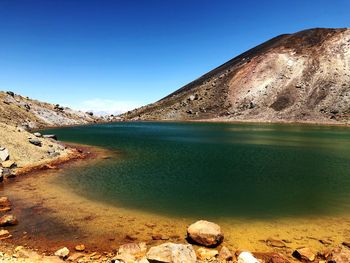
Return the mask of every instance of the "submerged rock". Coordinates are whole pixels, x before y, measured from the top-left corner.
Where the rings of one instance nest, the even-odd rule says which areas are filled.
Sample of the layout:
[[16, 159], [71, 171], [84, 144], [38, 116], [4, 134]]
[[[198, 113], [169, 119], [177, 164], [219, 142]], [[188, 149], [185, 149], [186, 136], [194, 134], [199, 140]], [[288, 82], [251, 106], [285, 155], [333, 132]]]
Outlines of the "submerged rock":
[[18, 220], [17, 219], [14, 215], [10, 214], [6, 215], [5, 215], [0, 218], [0, 225], [1, 227], [8, 226], [12, 226], [18, 224]]
[[0, 197], [0, 209], [6, 207], [11, 207], [11, 203], [9, 199], [7, 198], [9, 197]]
[[182, 262], [191, 263], [195, 263], [196, 261], [196, 254], [192, 246], [193, 245], [187, 245], [170, 243], [166, 243], [161, 245], [153, 247], [147, 252], [146, 256], [149, 261], [154, 261], [170, 263], [170, 262], [175, 263], [184, 263]]
[[59, 257], [63, 259], [67, 257], [68, 257], [68, 256], [70, 252], [68, 248], [64, 247], [60, 249], [55, 252], [54, 255]]
[[196, 222], [188, 227], [187, 232], [188, 238], [196, 243], [209, 247], [214, 247], [218, 245], [223, 241], [224, 237], [223, 232], [222, 234], [220, 226], [214, 223], [203, 220], [201, 220]]
[[258, 259], [257, 259], [249, 252], [241, 252], [238, 257], [238, 259], [237, 263], [259, 263]]

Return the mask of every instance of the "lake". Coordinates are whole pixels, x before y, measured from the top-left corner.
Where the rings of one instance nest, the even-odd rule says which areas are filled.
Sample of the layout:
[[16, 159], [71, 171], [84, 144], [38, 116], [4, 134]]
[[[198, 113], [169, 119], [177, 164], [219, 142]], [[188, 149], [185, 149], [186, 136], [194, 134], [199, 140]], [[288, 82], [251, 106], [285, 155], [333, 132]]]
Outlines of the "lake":
[[106, 159], [93, 165], [63, 170], [63, 175], [54, 183], [87, 198], [101, 201], [115, 206], [142, 210], [174, 217], [212, 218], [246, 218], [250, 219], [292, 217], [300, 217], [312, 215], [323, 215], [346, 214], [350, 212], [350, 129], [345, 127], [325, 127], [300, 125], [252, 124], [146, 122], [119, 123], [51, 129], [45, 132], [56, 134], [61, 141], [93, 145], [103, 147], [118, 153], [117, 157]]

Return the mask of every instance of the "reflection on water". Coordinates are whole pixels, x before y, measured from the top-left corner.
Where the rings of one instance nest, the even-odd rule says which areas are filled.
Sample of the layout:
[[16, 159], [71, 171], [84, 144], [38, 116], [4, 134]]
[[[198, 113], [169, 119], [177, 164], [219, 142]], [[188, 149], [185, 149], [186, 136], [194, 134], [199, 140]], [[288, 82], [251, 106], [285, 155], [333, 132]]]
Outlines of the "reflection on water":
[[123, 153], [123, 158], [106, 160], [90, 166], [71, 169], [65, 172], [64, 178], [54, 182], [88, 198], [107, 202], [114, 205], [139, 209], [182, 217], [187, 216], [214, 218], [254, 218], [317, 215], [328, 215], [336, 213], [348, 213], [350, 208], [350, 129], [343, 127], [328, 127], [284, 125], [213, 124], [201, 123], [116, 123], [110, 124], [58, 129], [49, 131], [57, 134], [61, 140], [106, 147]]

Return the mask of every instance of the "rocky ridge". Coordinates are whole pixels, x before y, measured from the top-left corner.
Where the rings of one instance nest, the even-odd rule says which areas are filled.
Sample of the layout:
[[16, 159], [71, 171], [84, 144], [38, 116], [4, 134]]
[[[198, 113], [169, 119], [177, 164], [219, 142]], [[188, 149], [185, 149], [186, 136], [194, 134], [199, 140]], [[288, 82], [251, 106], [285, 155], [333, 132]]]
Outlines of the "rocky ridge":
[[280, 35], [236, 57], [155, 103], [125, 113], [121, 116], [130, 120], [209, 120], [232, 121], [285, 122], [344, 123], [350, 123], [350, 109], [349, 105], [350, 95], [350, 29], [344, 28], [336, 29], [316, 28], [291, 34]]
[[1, 123], [17, 127], [21, 127], [25, 129], [34, 129], [46, 127], [57, 126], [75, 125], [92, 123], [102, 121], [100, 117], [94, 115], [90, 112], [85, 112], [73, 110], [67, 107], [60, 106], [59, 104], [52, 104], [38, 101], [14, 93], [10, 91], [5, 92], [0, 90], [0, 123]]

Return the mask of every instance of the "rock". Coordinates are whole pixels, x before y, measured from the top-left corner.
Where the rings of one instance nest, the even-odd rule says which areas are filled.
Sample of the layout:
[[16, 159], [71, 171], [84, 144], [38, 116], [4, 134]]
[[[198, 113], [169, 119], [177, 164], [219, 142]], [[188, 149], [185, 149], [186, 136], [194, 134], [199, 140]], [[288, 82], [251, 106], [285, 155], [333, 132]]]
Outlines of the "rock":
[[10, 214], [6, 215], [5, 215], [1, 217], [0, 218], [0, 226], [3, 227], [8, 226], [12, 226], [18, 224], [18, 220], [17, 219], [14, 215]]
[[190, 95], [188, 99], [190, 101], [194, 101], [195, 100], [195, 96], [194, 95]]
[[315, 260], [315, 255], [310, 248], [305, 247], [303, 248], [297, 249], [292, 253], [293, 257], [297, 258], [299, 260], [304, 260], [311, 261], [311, 262]]
[[37, 146], [41, 147], [42, 146], [42, 142], [38, 139], [34, 138], [35, 139], [29, 139], [29, 142], [34, 145]]
[[42, 137], [41, 133], [37, 132], [33, 133], [33, 135], [37, 137]]
[[83, 258], [85, 255], [82, 253], [74, 253], [74, 254], [68, 257], [67, 261], [76, 262], [81, 258]]
[[14, 97], [15, 93], [14, 95], [14, 92], [10, 91], [7, 91], [6, 94], [12, 97]]
[[220, 251], [219, 254], [218, 258], [220, 262], [231, 261], [233, 260], [233, 256], [231, 252], [227, 247], [223, 246]]
[[206, 261], [215, 259], [215, 257], [220, 253], [217, 250], [205, 248], [202, 247], [197, 250], [198, 259]]
[[155, 261], [168, 263], [172, 262], [173, 263], [184, 263], [182, 262], [191, 263], [195, 263], [196, 261], [196, 255], [192, 245], [188, 245], [169, 243], [164, 243], [164, 244], [157, 246], [153, 247], [147, 252], [146, 256], [149, 261]]
[[77, 251], [81, 251], [80, 252], [85, 250], [85, 245], [81, 244], [76, 246], [75, 245], [75, 250]]
[[95, 115], [94, 114], [93, 112], [87, 112], [85, 113], [91, 116]]
[[7, 179], [8, 178], [13, 178], [17, 176], [10, 170], [12, 169], [6, 168], [1, 169], [3, 170], [2, 173], [3, 177]]
[[8, 149], [2, 147], [1, 149], [0, 147], [0, 161], [3, 162], [9, 159], [9, 153]]
[[3, 170], [1, 166], [0, 169], [0, 182], [3, 182], [4, 177], [3, 172]]
[[57, 136], [54, 134], [48, 134], [44, 135], [41, 137], [46, 138], [56, 140], [57, 140]]
[[167, 236], [165, 236], [161, 234], [153, 234], [152, 237], [153, 240], [168, 240], [171, 239]]
[[128, 243], [123, 245], [119, 247], [117, 255], [116, 254], [115, 259], [124, 261], [125, 262], [135, 261], [135, 260], [144, 256], [145, 256], [147, 249], [146, 243], [142, 242], [138, 244], [136, 243]]
[[6, 207], [10, 207], [11, 205], [11, 203], [9, 199], [7, 198], [9, 197], [0, 197], [0, 208]]
[[7, 168], [11, 169], [16, 167], [17, 166], [15, 162], [11, 160], [8, 160], [1, 163], [1, 164], [3, 168]]
[[64, 247], [60, 249], [55, 252], [54, 255], [59, 257], [63, 259], [67, 258], [70, 252], [68, 248]]
[[188, 238], [196, 243], [209, 247], [214, 247], [218, 245], [223, 241], [224, 237], [223, 232], [222, 234], [220, 226], [214, 223], [203, 220], [201, 220], [196, 222], [188, 227], [187, 232]]
[[333, 251], [332, 250], [331, 260], [327, 261], [329, 262], [344, 263], [349, 263], [350, 261], [350, 250], [345, 248], [338, 248]]
[[266, 240], [266, 244], [269, 246], [280, 248], [286, 247], [285, 243], [282, 241], [269, 238], [269, 239]]
[[237, 261], [238, 259], [237, 263], [259, 263], [259, 261], [249, 252], [241, 252], [239, 255]]
[[9, 231], [7, 230], [1, 229], [0, 232], [0, 237], [8, 236], [9, 235]]
[[254, 253], [254, 256], [263, 262], [270, 263], [289, 263], [289, 261], [280, 254], [279, 253], [271, 252], [267, 252], [263, 253]]

